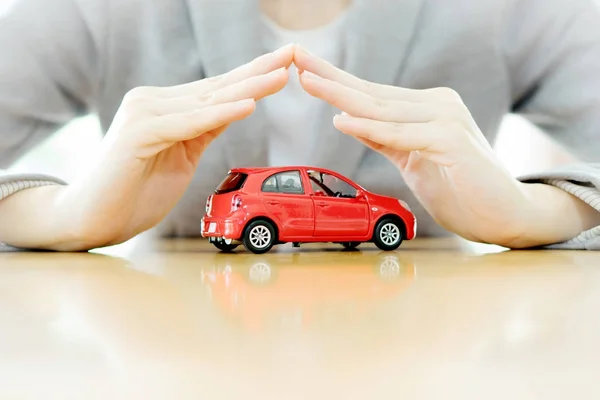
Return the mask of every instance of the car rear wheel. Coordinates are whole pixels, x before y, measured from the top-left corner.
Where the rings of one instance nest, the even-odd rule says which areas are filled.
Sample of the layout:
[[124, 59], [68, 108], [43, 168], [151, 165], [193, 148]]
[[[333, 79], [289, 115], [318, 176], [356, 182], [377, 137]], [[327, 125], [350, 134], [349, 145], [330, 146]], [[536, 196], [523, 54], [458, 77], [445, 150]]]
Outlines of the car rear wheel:
[[403, 241], [403, 228], [401, 224], [395, 220], [386, 218], [379, 222], [375, 228], [374, 237], [374, 242], [379, 249], [386, 251], [391, 251], [397, 249]]
[[216, 241], [212, 244], [218, 249], [225, 252], [230, 252], [237, 248], [240, 245], [236, 244], [228, 244], [223, 241]]
[[272, 248], [276, 241], [275, 230], [272, 224], [265, 220], [257, 220], [249, 224], [244, 231], [243, 243], [246, 249], [256, 254], [262, 254], [267, 252]]

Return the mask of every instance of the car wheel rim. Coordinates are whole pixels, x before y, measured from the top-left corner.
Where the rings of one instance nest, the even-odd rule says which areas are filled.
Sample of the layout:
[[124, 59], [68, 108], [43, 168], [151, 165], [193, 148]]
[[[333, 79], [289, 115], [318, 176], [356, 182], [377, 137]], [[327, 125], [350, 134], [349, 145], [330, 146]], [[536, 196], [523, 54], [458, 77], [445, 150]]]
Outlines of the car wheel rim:
[[253, 265], [250, 269], [250, 277], [252, 281], [259, 282], [264, 282], [268, 280], [271, 276], [271, 268], [267, 264], [263, 263], [258, 263]]
[[383, 278], [387, 279], [391, 279], [395, 278], [400, 275], [400, 266], [399, 262], [397, 258], [392, 256], [388, 256], [390, 257], [385, 257], [383, 261], [380, 266], [380, 274]]
[[250, 243], [256, 248], [261, 249], [266, 248], [269, 244], [271, 240], [271, 234], [269, 230], [266, 226], [262, 225], [258, 225], [253, 228], [250, 232]]
[[400, 231], [397, 225], [391, 223], [387, 223], [381, 228], [380, 237], [381, 241], [386, 245], [394, 245], [399, 241], [400, 237]]

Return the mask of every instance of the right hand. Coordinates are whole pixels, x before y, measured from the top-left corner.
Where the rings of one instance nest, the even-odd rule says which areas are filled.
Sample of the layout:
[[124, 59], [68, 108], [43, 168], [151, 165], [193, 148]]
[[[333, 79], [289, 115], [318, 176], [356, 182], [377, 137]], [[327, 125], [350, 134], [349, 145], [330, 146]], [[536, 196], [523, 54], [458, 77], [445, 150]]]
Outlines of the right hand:
[[68, 222], [85, 249], [121, 243], [158, 224], [180, 200], [195, 173], [200, 157], [207, 147], [232, 122], [246, 118], [255, 110], [255, 101], [280, 91], [287, 83], [289, 67], [293, 60], [294, 50], [292, 46], [286, 46], [273, 53], [269, 53], [223, 75], [173, 87], [142, 87], [134, 89], [126, 95], [105, 138], [98, 158], [89, 170], [62, 192], [58, 201], [64, 213], [60, 219]]

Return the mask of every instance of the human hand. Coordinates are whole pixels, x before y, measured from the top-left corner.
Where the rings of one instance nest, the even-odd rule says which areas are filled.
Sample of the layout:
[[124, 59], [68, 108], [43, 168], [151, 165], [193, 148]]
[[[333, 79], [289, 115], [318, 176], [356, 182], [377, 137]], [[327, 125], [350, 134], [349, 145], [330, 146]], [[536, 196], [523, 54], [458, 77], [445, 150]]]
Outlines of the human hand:
[[569, 239], [582, 231], [585, 227], [579, 219], [570, 216], [591, 212], [583, 203], [559, 189], [546, 185], [525, 184], [518, 181], [504, 168], [459, 95], [449, 88], [439, 88], [416, 90], [377, 84], [362, 80], [297, 47], [294, 62], [300, 73], [300, 83], [308, 93], [331, 104], [344, 112], [334, 117], [334, 126], [342, 132], [353, 136], [372, 149], [382, 154], [399, 169], [406, 183], [424, 207], [440, 225], [470, 240], [512, 247], [528, 247], [558, 242]]
[[156, 225], [177, 203], [190, 183], [202, 154], [210, 143], [231, 123], [249, 116], [255, 110], [255, 101], [277, 92], [286, 85], [288, 78], [287, 68], [293, 60], [293, 47], [287, 46], [274, 53], [267, 54], [224, 75], [172, 87], [142, 87], [134, 89], [126, 95], [103, 142], [99, 157], [89, 171], [85, 171], [77, 181], [66, 187], [58, 202], [66, 209], [63, 219], [70, 220], [78, 236], [85, 239], [84, 248], [103, 246], [122, 242]]

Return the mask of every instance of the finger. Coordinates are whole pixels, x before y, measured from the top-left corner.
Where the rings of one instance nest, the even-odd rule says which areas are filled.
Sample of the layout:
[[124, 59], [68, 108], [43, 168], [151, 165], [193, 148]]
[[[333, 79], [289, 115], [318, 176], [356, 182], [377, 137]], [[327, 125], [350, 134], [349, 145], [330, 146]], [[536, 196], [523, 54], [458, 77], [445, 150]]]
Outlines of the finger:
[[284, 68], [263, 75], [255, 76], [221, 89], [205, 94], [196, 94], [179, 97], [167, 98], [163, 98], [153, 101], [149, 106], [149, 112], [155, 115], [164, 115], [176, 113], [183, 113], [195, 109], [217, 104], [228, 103], [246, 99], [253, 99], [257, 101], [267, 96], [274, 94], [284, 88], [288, 80], [288, 70]]
[[343, 115], [337, 115], [334, 119], [334, 123], [335, 127], [344, 133], [351, 135], [368, 143], [370, 147], [381, 151], [380, 146], [386, 147], [401, 151], [431, 151], [437, 141], [443, 140], [439, 131], [433, 123], [390, 123]]
[[398, 100], [380, 100], [370, 95], [352, 88], [345, 86], [341, 83], [321, 78], [306, 71], [301, 74], [300, 83], [308, 93], [329, 103], [348, 114], [358, 117], [368, 118], [382, 121], [397, 122], [428, 122], [434, 120], [438, 114], [435, 107], [426, 103], [416, 103]]
[[191, 151], [192, 156], [191, 158], [194, 162], [198, 162], [200, 156], [204, 151], [219, 135], [225, 131], [228, 125], [224, 125], [212, 131], [208, 131], [192, 139], [184, 141], [187, 146]]
[[343, 85], [367, 94], [378, 97], [388, 99], [403, 100], [415, 102], [425, 102], [445, 99], [449, 93], [441, 96], [442, 91], [450, 92], [449, 90], [440, 88], [419, 90], [379, 84], [366, 81], [336, 67], [327, 61], [316, 56], [299, 46], [296, 46], [294, 57], [294, 63], [297, 67], [299, 71], [309, 71], [323, 78], [340, 83]]
[[152, 125], [146, 127], [147, 131], [155, 133], [157, 142], [168, 142], [189, 140], [197, 137], [204, 133], [217, 129], [223, 126], [247, 117], [255, 110], [255, 101], [250, 99], [240, 101], [214, 105], [202, 108], [196, 111], [192, 112], [165, 115], [150, 119], [147, 122]]
[[362, 143], [369, 148], [379, 153], [385, 157], [393, 163], [400, 163], [400, 165], [405, 165], [405, 162], [411, 153], [410, 151], [403, 151], [389, 147], [385, 146], [367, 139], [360, 137], [355, 137], [358, 141]]
[[202, 93], [216, 90], [242, 81], [251, 77], [266, 74], [281, 68], [288, 68], [292, 63], [294, 51], [292, 45], [287, 45], [271, 53], [266, 54], [256, 58], [252, 61], [222, 75], [217, 76], [181, 85], [178, 85], [161, 89], [160, 95], [165, 96], [182, 96], [187, 94]]
[[377, 151], [381, 151], [384, 147], [384, 146], [371, 140], [358, 136], [355, 136], [356, 139], [363, 144], [373, 150]]

